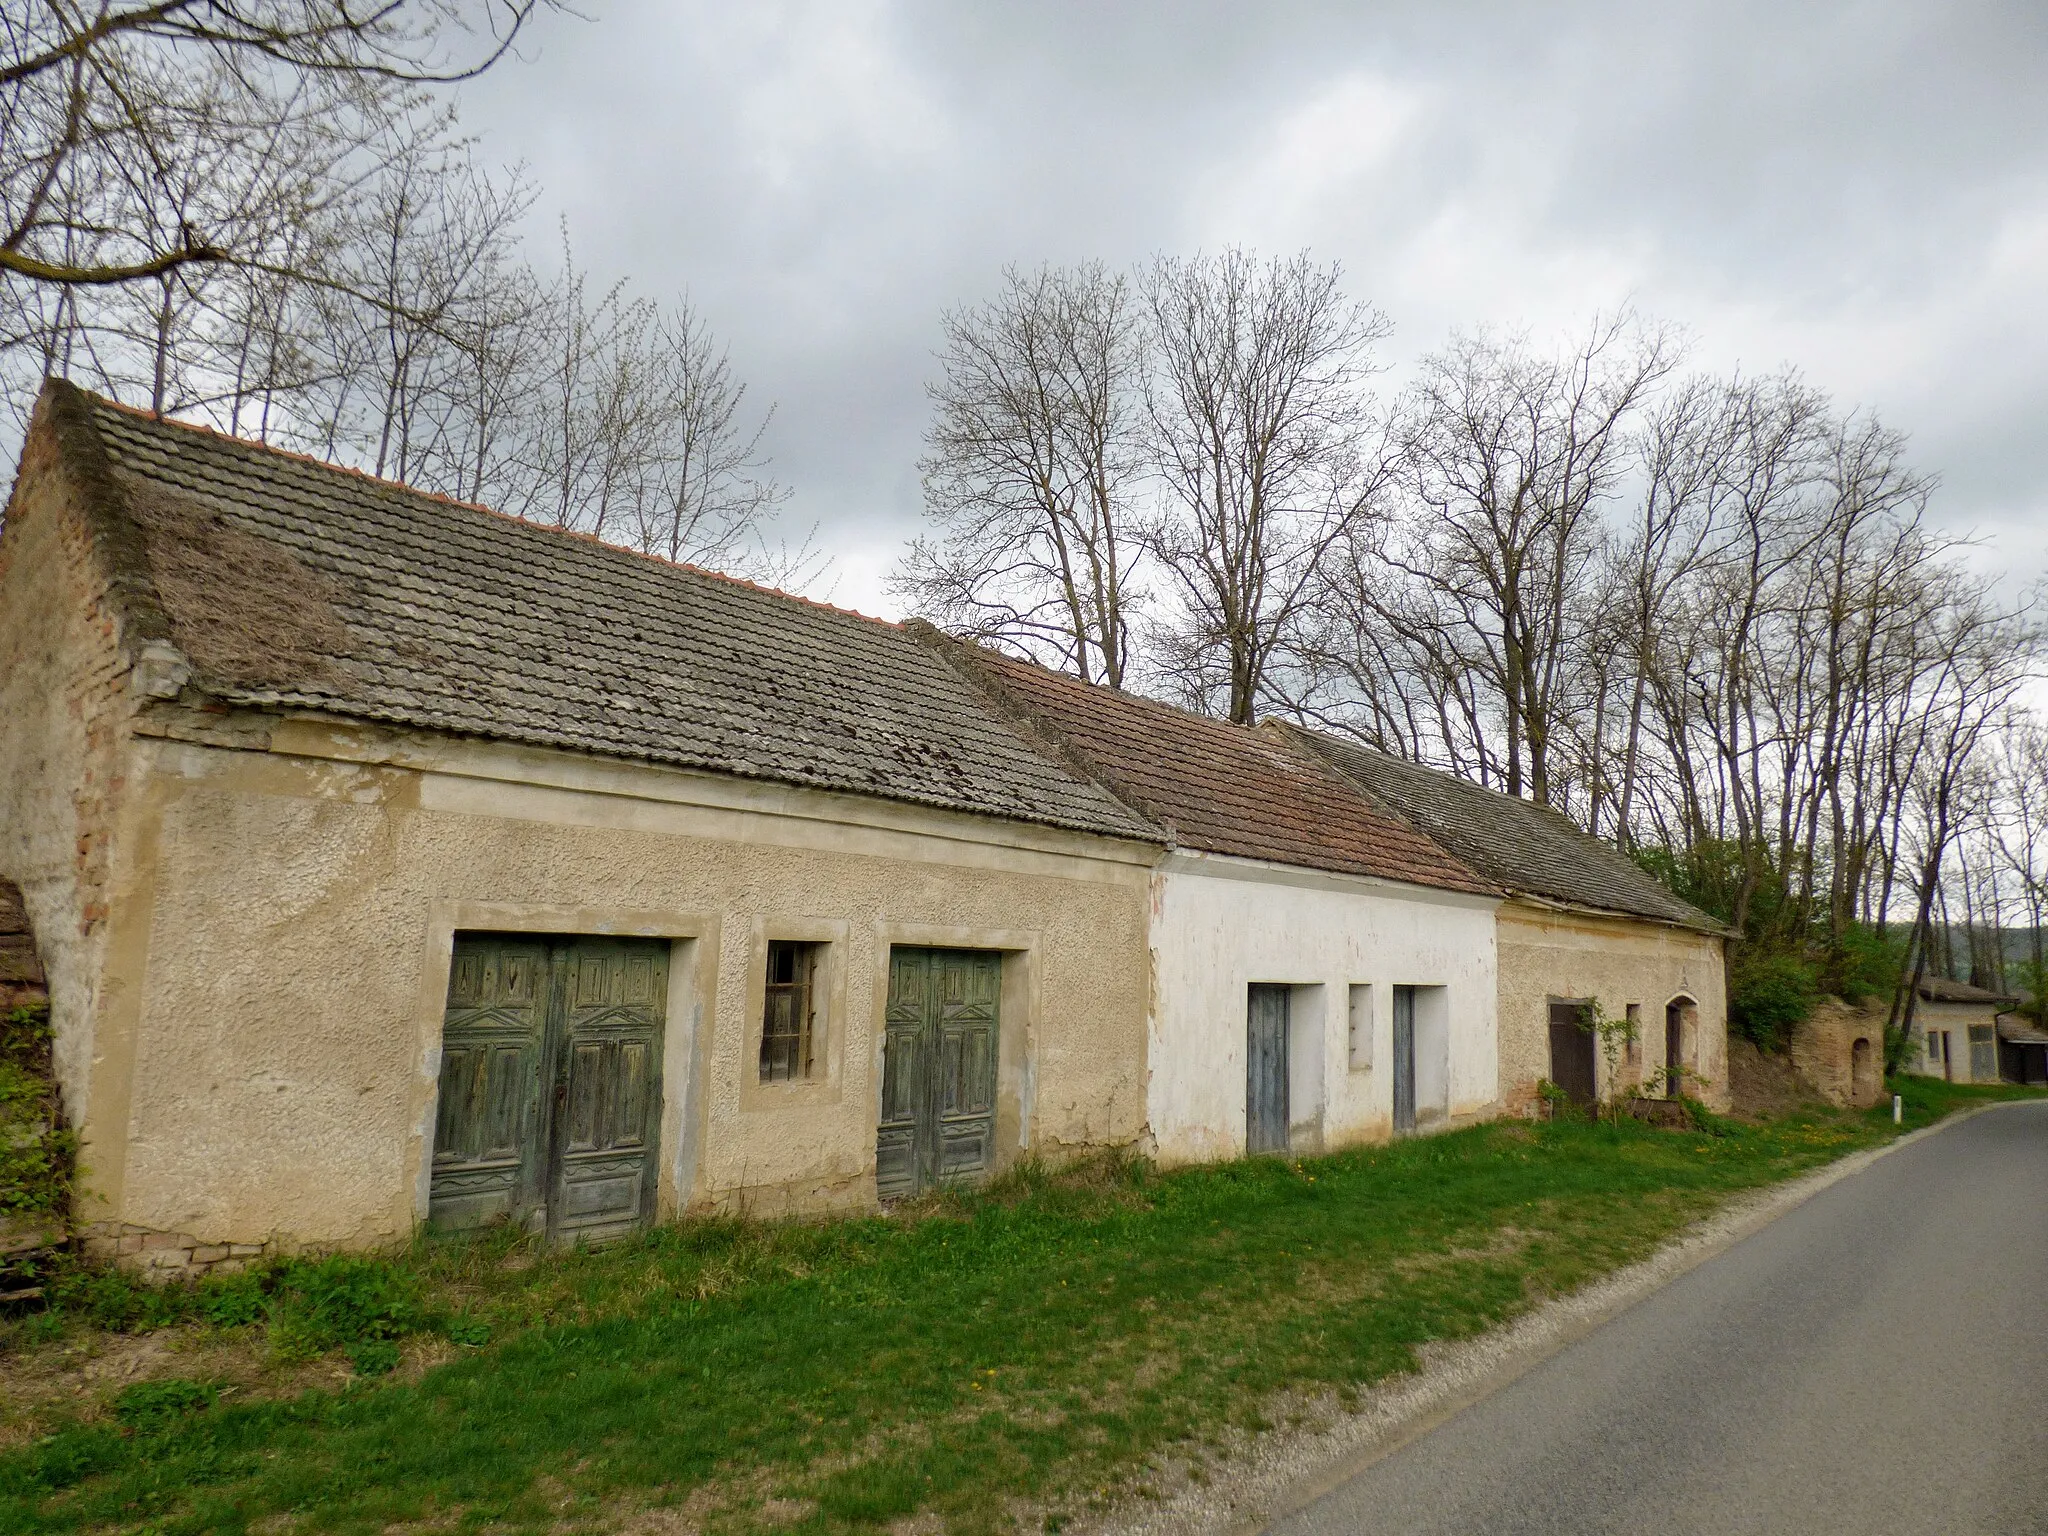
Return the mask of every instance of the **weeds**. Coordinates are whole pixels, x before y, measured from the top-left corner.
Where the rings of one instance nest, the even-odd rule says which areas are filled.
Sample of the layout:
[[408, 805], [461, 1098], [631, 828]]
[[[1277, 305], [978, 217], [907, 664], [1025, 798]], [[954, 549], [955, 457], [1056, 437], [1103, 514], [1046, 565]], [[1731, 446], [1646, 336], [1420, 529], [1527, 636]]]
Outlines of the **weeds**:
[[47, 1005], [39, 1003], [12, 1008], [0, 1016], [0, 1216], [46, 1216], [67, 1211], [76, 1150], [76, 1136], [62, 1126], [49, 1070], [50, 1036]]
[[133, 1384], [118, 1393], [113, 1405], [115, 1418], [127, 1427], [144, 1432], [161, 1430], [186, 1414], [212, 1407], [218, 1398], [218, 1388], [208, 1384], [174, 1378]]
[[[620, 1510], [684, 1503], [707, 1533], [759, 1530], [766, 1500], [784, 1529], [814, 1536], [880, 1531], [914, 1516], [965, 1536], [1011, 1529], [1009, 1510], [1033, 1504], [1051, 1528], [1134, 1485], [1147, 1461], [1209, 1443], [1229, 1426], [1251, 1426], [1282, 1391], [1345, 1393], [1414, 1366], [1416, 1345], [1474, 1334], [1639, 1257], [1734, 1192], [1792, 1174], [1893, 1134], [1886, 1115], [1801, 1115], [1757, 1127], [1703, 1117], [1699, 1130], [1657, 1131], [1628, 1121], [1500, 1125], [1300, 1161], [1265, 1159], [1164, 1173], [1129, 1158], [1017, 1169], [986, 1191], [946, 1193], [879, 1217], [771, 1224], [719, 1219], [675, 1223], [602, 1251], [543, 1254], [517, 1232], [424, 1244], [385, 1259], [284, 1260], [234, 1281], [206, 1282], [163, 1304], [188, 1319], [247, 1315], [278, 1348], [343, 1350], [363, 1377], [394, 1361], [407, 1332], [437, 1331], [465, 1348], [423, 1376], [268, 1402], [207, 1396], [203, 1382], [114, 1402], [112, 1424], [75, 1421], [0, 1459], [0, 1530], [141, 1529], [171, 1533], [245, 1530], [289, 1513], [294, 1532], [473, 1524], [511, 1532], [590, 1528]], [[101, 1276], [59, 1301], [135, 1321], [146, 1310]], [[1908, 1084], [1909, 1125], [1986, 1094]]]
[[415, 1333], [446, 1331], [456, 1342], [477, 1343], [488, 1337], [488, 1325], [429, 1302], [426, 1275], [416, 1266], [384, 1256], [347, 1254], [316, 1258], [273, 1259], [239, 1274], [209, 1277], [194, 1283], [152, 1285], [128, 1270], [68, 1261], [50, 1279], [51, 1318], [58, 1325], [84, 1325], [118, 1333], [140, 1333], [186, 1323], [227, 1330], [262, 1325], [270, 1353], [280, 1361], [302, 1361], [338, 1350], [344, 1352], [360, 1375], [384, 1374], [399, 1362], [398, 1340]]

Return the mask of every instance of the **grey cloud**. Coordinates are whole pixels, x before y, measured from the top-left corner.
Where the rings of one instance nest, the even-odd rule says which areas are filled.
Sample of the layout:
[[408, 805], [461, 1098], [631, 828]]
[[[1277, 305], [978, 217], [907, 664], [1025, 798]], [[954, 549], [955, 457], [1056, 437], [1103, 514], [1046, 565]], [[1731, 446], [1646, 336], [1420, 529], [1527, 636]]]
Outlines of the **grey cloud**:
[[[939, 311], [988, 291], [1002, 263], [1101, 257], [1118, 263], [1221, 238], [1334, 255], [1397, 322], [1397, 357], [1430, 347], [1454, 324], [1483, 321], [1551, 328], [1623, 297], [1695, 330], [1706, 363], [1796, 364], [1817, 382], [1916, 433], [1919, 460], [1944, 474], [1944, 517], [1994, 525], [2009, 563], [2038, 568], [2048, 538], [2048, 480], [2033, 443], [2048, 405], [2048, 90], [2048, 14], [2033, 4], [1512, 4], [972, 4], [726, 6], [616, 1], [589, 22], [556, 16], [535, 34], [537, 57], [472, 87], [464, 115], [493, 157], [528, 160], [591, 265], [653, 293], [690, 289], [761, 396], [781, 402], [770, 445], [796, 495], [789, 516], [856, 560], [838, 595], [872, 606], [875, 576], [917, 522], [916, 455]], [[1411, 107], [1385, 156], [1276, 213], [1262, 156], [1292, 117], [1350, 83], [1402, 96]]]

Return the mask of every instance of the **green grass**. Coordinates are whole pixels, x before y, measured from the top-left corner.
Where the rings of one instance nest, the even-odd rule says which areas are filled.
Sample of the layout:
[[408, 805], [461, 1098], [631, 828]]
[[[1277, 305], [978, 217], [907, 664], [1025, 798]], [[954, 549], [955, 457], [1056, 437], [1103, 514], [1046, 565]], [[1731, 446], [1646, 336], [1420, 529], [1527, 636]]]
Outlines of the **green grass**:
[[75, 1144], [74, 1135], [56, 1125], [56, 1097], [49, 1078], [49, 1033], [47, 1005], [23, 1005], [0, 1012], [0, 1222], [46, 1220], [67, 1205]]
[[[1904, 1129], [1909, 1131], [1934, 1123], [1952, 1113], [1987, 1103], [2019, 1098], [2043, 1097], [2042, 1090], [2003, 1085], [1974, 1085], [1956, 1084], [1937, 1079], [1902, 1074], [1889, 1082], [1889, 1089], [1902, 1093], [1904, 1100]], [[1876, 1114], [1888, 1117], [1890, 1112], [1888, 1099]]]
[[[1282, 1389], [1349, 1391], [1412, 1366], [1416, 1344], [1471, 1335], [1639, 1257], [1735, 1192], [1785, 1177], [1891, 1135], [1888, 1104], [1882, 1111], [1675, 1133], [1624, 1125], [1497, 1126], [1302, 1162], [1262, 1160], [1161, 1175], [1139, 1163], [1105, 1162], [1059, 1176], [1028, 1168], [986, 1193], [930, 1201], [918, 1215], [812, 1224], [680, 1223], [618, 1247], [508, 1267], [510, 1238], [420, 1248], [389, 1263], [419, 1323], [474, 1342], [422, 1378], [239, 1405], [199, 1384], [144, 1393], [0, 1457], [0, 1531], [238, 1531], [288, 1513], [291, 1531], [378, 1532], [399, 1521], [515, 1531], [603, 1528], [640, 1506], [682, 1503], [713, 1532], [751, 1530], [762, 1499], [783, 1500], [774, 1529], [810, 1533], [867, 1532], [925, 1510], [961, 1534], [1009, 1529], [1013, 1500], [1069, 1511], [1134, 1484], [1148, 1458], [1196, 1453], [1228, 1426], [1256, 1427]], [[1909, 1127], [1997, 1092], [1908, 1080]], [[120, 1320], [114, 1281], [76, 1284], [62, 1305]], [[208, 1306], [205, 1290], [165, 1306]]]

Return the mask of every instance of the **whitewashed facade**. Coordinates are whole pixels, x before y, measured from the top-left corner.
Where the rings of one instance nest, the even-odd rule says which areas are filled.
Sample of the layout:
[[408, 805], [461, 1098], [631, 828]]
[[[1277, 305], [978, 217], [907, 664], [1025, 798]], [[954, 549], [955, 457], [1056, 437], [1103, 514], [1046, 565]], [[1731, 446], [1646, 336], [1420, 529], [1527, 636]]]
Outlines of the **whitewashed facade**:
[[1490, 1116], [1499, 1099], [1495, 898], [1236, 857], [1176, 850], [1154, 873], [1151, 918], [1153, 998], [1148, 1045], [1148, 1120], [1160, 1162], [1174, 1164], [1233, 1157], [1247, 1151], [1250, 990], [1257, 984], [1287, 987], [1286, 1110], [1288, 1151], [1302, 1155], [1390, 1137], [1396, 1132], [1396, 1011], [1400, 989], [1412, 989], [1414, 1130], [1422, 1133]]

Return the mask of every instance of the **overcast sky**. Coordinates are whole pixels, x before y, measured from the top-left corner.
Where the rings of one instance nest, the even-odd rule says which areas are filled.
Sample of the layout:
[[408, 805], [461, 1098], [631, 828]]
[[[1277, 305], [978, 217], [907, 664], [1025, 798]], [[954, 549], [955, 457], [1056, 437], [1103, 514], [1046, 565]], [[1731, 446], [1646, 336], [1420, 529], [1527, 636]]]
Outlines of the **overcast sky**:
[[655, 296], [688, 290], [761, 400], [780, 405], [767, 441], [796, 527], [816, 525], [837, 562], [836, 601], [887, 613], [881, 579], [920, 520], [916, 464], [940, 311], [988, 295], [1006, 262], [1140, 259], [1236, 244], [1342, 261], [1349, 290], [1391, 316], [1390, 381], [1455, 328], [1489, 324], [1552, 336], [1621, 301], [1688, 329], [1702, 366], [1800, 367], [1812, 382], [1912, 433], [1917, 462], [1941, 476], [1941, 521], [1985, 536], [1987, 563], [2032, 574], [2048, 560], [2048, 6], [2043, 0], [1528, 4], [1510, 0], [1373, 5], [1300, 3], [686, 3], [682, 0], [585, 0], [587, 18], [543, 16], [517, 62], [468, 87], [463, 116], [490, 160], [527, 162], [542, 189], [537, 238], [564, 215], [582, 261]]

